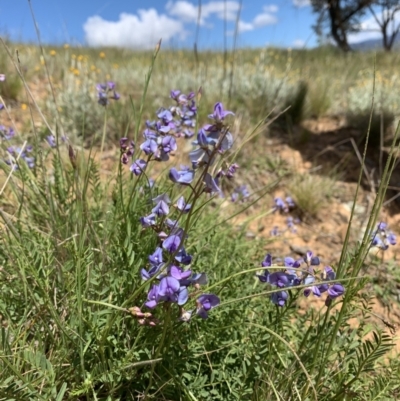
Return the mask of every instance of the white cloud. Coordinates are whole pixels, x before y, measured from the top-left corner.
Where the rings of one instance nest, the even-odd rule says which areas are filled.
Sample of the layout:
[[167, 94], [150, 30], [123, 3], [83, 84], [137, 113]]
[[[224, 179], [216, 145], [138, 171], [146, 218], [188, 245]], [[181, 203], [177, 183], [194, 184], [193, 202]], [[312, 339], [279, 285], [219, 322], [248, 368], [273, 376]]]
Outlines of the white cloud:
[[275, 14], [278, 10], [278, 7], [275, 5], [268, 5], [263, 7], [263, 12], [255, 16], [252, 22], [248, 22], [240, 21], [238, 27], [240, 32], [251, 31], [264, 26], [276, 24], [278, 20]]
[[296, 7], [300, 8], [305, 7], [311, 5], [311, 1], [309, 0], [291, 0], [293, 1], [293, 5]]
[[[352, 33], [348, 35], [348, 39], [349, 43], [355, 43], [362, 42], [367, 40], [376, 39], [382, 39], [382, 34], [380, 28], [373, 16], [370, 17], [360, 23], [360, 32]], [[397, 26], [400, 22], [400, 13], [396, 13], [394, 19], [392, 23], [392, 26]], [[379, 20], [383, 19], [382, 18], [382, 14], [378, 15]], [[391, 30], [389, 28], [389, 34], [391, 34]]]
[[278, 6], [273, 4], [269, 5], [267, 5], [263, 7], [263, 10], [267, 13], [276, 13], [278, 10]]
[[267, 13], [263, 13], [256, 16], [253, 21], [253, 24], [255, 28], [263, 27], [263, 26], [275, 24], [277, 23], [277, 18], [275, 15]]
[[243, 21], [239, 21], [238, 26], [238, 31], [241, 32], [251, 31], [254, 30], [254, 25], [252, 23], [248, 23]]
[[[212, 1], [202, 4], [201, 10], [200, 24], [204, 25], [206, 19], [213, 15], [220, 19], [231, 21], [235, 21], [240, 6], [238, 1], [228, 0], [230, 1]], [[188, 23], [192, 22], [193, 23], [197, 22], [199, 13], [199, 6], [184, 0], [174, 1], [169, 1], [166, 5], [166, 9], [169, 15], [176, 17], [180, 20]]]
[[137, 15], [125, 13], [121, 13], [118, 21], [109, 21], [105, 20], [99, 16], [93, 16], [88, 18], [83, 27], [85, 34], [87, 43], [91, 46], [108, 46], [123, 47], [139, 49], [153, 49], [160, 38], [167, 43], [174, 37], [182, 39], [187, 35], [182, 22], [171, 18], [163, 14], [159, 14], [155, 9], [151, 8], [147, 10], [138, 10]]
[[305, 41], [301, 39], [298, 39], [294, 40], [292, 44], [294, 48], [303, 48], [305, 45]]
[[[184, 22], [196, 22], [198, 18], [198, 14], [199, 12], [198, 7], [193, 4], [186, 1], [178, 1], [174, 3], [170, 0], [166, 5], [166, 9], [168, 13], [172, 16], [176, 17]], [[203, 17], [201, 22], [205, 22], [204, 21]]]

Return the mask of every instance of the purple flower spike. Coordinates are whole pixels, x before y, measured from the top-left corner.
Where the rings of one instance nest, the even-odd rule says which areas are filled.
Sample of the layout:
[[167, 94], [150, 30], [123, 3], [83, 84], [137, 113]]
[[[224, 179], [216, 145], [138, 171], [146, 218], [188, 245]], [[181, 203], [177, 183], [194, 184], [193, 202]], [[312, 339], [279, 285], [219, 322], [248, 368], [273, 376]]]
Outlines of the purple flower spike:
[[213, 294], [204, 294], [199, 297], [198, 297], [196, 302], [197, 306], [197, 313], [200, 317], [204, 319], [208, 318], [208, 311], [217, 306], [220, 304], [220, 298], [217, 296]]
[[271, 297], [272, 302], [276, 305], [282, 307], [285, 305], [286, 301], [288, 298], [288, 293], [285, 291], [279, 291], [272, 294]]
[[137, 176], [141, 175], [145, 170], [147, 165], [146, 161], [145, 161], [142, 159], [137, 159], [130, 167], [130, 171]]
[[215, 104], [214, 109], [214, 113], [209, 115], [208, 117], [215, 120], [216, 122], [220, 122], [224, 120], [226, 116], [230, 115], [234, 115], [234, 113], [230, 111], [224, 110], [223, 106], [221, 102], [219, 102]]

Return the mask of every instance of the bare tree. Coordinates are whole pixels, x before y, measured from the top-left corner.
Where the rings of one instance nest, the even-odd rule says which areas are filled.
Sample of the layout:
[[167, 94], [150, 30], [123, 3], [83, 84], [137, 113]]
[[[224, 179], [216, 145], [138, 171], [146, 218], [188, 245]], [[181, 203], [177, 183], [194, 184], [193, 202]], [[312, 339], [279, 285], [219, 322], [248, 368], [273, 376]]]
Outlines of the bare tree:
[[[396, 37], [400, 30], [400, 21], [397, 23], [395, 16], [400, 10], [400, 5], [399, 0], [375, 0], [373, 4], [368, 6], [369, 9], [378, 25], [380, 30], [382, 34], [383, 43], [383, 47], [386, 51], [390, 51], [394, 44]], [[381, 11], [379, 15], [374, 8], [374, 6], [380, 7]]]
[[372, 4], [373, 0], [311, 0], [313, 11], [319, 15], [318, 20], [319, 24], [327, 25], [329, 29], [330, 35], [336, 43], [339, 48], [346, 52], [350, 51], [351, 48], [348, 42], [348, 34], [359, 30], [360, 24], [360, 19], [364, 14], [368, 6]]

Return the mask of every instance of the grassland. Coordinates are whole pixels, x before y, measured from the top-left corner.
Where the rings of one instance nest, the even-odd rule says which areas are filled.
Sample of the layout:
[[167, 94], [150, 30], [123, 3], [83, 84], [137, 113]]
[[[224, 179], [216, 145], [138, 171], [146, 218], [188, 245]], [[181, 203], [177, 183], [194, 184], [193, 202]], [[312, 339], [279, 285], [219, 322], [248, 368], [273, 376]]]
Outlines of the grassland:
[[[0, 89], [5, 109], [0, 111], [1, 125], [15, 129], [12, 145], [32, 145], [32, 153], [16, 155], [12, 161], [7, 150], [11, 142], [2, 135], [0, 265], [0, 399], [9, 400], [295, 400], [390, 400], [399, 398], [399, 343], [394, 331], [400, 322], [398, 261], [400, 253], [396, 244], [384, 250], [371, 246], [371, 231], [383, 220], [395, 234], [399, 234], [400, 215], [396, 197], [399, 192], [397, 121], [400, 115], [400, 84], [397, 53], [340, 53], [330, 47], [312, 50], [244, 49], [234, 53], [177, 51], [134, 52], [125, 50], [32, 46], [8, 43], [8, 53], [1, 49], [0, 72], [7, 76]], [[169, 168], [188, 162], [191, 139], [178, 139], [178, 149], [168, 162], [154, 162], [135, 177], [121, 162], [120, 137], [136, 141], [135, 157], [144, 157], [140, 147], [146, 119], [154, 120], [158, 108], [171, 106], [170, 89], [196, 92], [198, 126], [204, 124], [217, 101], [236, 114], [228, 119], [234, 147], [220, 154], [216, 166], [202, 166], [196, 173], [197, 181], [191, 186], [175, 186], [168, 177]], [[209, 282], [193, 288], [184, 310], [172, 301], [160, 303], [155, 310], [147, 308], [149, 283], [141, 279], [140, 269], [149, 267], [149, 257], [163, 242], [164, 219], [155, 229], [141, 226], [140, 218], [149, 214], [153, 197], [167, 192], [175, 204], [181, 194], [197, 206], [187, 215], [172, 207], [170, 213], [186, 230], [185, 248], [193, 257], [189, 269], [207, 274]], [[284, 307], [278, 307], [277, 298], [285, 295], [277, 284], [262, 284], [255, 274], [266, 274], [260, 265], [267, 252], [273, 255], [271, 270], [284, 272], [283, 257], [301, 258], [311, 249], [321, 259], [321, 266], [315, 268], [315, 278], [320, 285], [325, 266], [331, 265], [341, 283], [345, 288], [344, 294], [324, 303], [326, 295], [304, 297], [305, 281], [291, 287]], [[203, 194], [204, 175], [226, 169], [234, 160], [241, 166], [234, 179], [220, 182], [225, 197]], [[96, 84], [113, 81], [122, 98], [104, 107], [98, 104]], [[200, 290], [218, 295], [222, 303], [210, 311], [207, 321], [197, 317]], [[278, 212], [274, 199], [292, 197], [296, 207]], [[233, 190], [243, 195], [237, 202], [230, 201]], [[54, 147], [46, 139], [50, 134], [59, 139]], [[34, 168], [23, 161], [34, 155]], [[182, 321], [190, 311], [194, 312], [189, 322]], [[169, 264], [175, 259], [163, 249]], [[249, 197], [239, 191], [246, 184]]]

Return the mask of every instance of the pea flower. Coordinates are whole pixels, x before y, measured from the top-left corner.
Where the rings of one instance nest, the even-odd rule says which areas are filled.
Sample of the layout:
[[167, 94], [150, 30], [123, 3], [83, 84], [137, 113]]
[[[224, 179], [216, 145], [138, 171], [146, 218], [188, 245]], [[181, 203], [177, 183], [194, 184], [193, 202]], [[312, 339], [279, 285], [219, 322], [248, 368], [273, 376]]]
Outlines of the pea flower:
[[191, 208], [191, 204], [186, 203], [186, 202], [183, 196], [179, 197], [175, 205], [176, 208], [183, 213], [187, 213], [189, 212]]
[[388, 230], [388, 227], [386, 223], [382, 222], [379, 222], [376, 229], [371, 235], [372, 239], [371, 245], [377, 247], [382, 250], [387, 250], [389, 247], [389, 245], [393, 245], [392, 246], [396, 245], [397, 241], [396, 235], [391, 231]]
[[170, 180], [176, 183], [183, 185], [190, 185], [194, 178], [194, 171], [184, 166], [181, 166], [182, 170], [177, 170], [174, 168], [170, 169], [169, 176]]
[[147, 162], [142, 159], [137, 159], [130, 167], [130, 171], [137, 176], [141, 175], [145, 170], [147, 166]]
[[219, 305], [220, 303], [220, 298], [217, 296], [213, 294], [204, 294], [199, 297], [198, 297], [196, 302], [197, 306], [197, 310], [196, 312], [201, 318], [206, 319], [208, 318], [208, 312], [213, 308]]
[[286, 291], [279, 291], [271, 294], [271, 301], [276, 305], [282, 307], [285, 305], [286, 301], [288, 298], [288, 292]]
[[105, 107], [109, 104], [109, 99], [115, 100], [119, 100], [120, 99], [120, 95], [115, 91], [115, 83], [111, 81], [110, 81], [106, 83], [100, 83], [96, 85], [97, 94], [98, 98], [98, 103], [101, 105]]
[[232, 111], [224, 110], [223, 106], [221, 102], [217, 102], [214, 106], [214, 111], [212, 115], [211, 113], [208, 117], [215, 120], [217, 122], [222, 122], [225, 118], [226, 116], [230, 115], [234, 115], [234, 113]]

